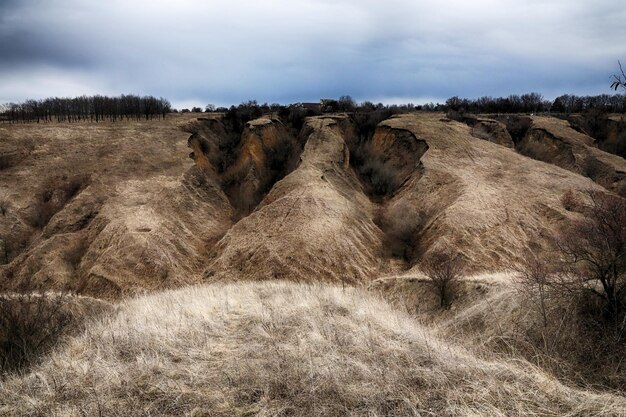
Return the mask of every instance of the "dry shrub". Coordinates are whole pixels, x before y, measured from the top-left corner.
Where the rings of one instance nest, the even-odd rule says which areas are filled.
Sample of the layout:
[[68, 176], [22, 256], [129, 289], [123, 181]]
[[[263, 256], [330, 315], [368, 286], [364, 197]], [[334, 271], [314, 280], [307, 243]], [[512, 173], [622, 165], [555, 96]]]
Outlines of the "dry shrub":
[[572, 189], [570, 189], [564, 193], [561, 198], [561, 202], [564, 208], [569, 211], [575, 211], [583, 205], [581, 200]]
[[626, 200], [616, 196], [590, 191], [587, 195], [588, 203], [580, 205], [580, 211], [587, 217], [568, 223], [556, 238], [554, 252], [532, 253], [519, 265], [520, 287], [529, 308], [530, 316], [538, 318], [537, 325], [520, 329], [521, 337], [511, 338], [525, 356], [539, 359], [541, 365], [553, 372], [583, 381], [600, 383], [624, 390], [626, 386], [626, 371], [620, 369], [624, 351], [626, 347]]
[[350, 147], [350, 162], [355, 168], [360, 177], [365, 183], [368, 192], [375, 196], [384, 196], [393, 194], [400, 185], [400, 172], [389, 163], [385, 163], [383, 156], [376, 151], [370, 141], [366, 141], [354, 146]]
[[30, 293], [26, 294], [4, 295], [0, 296], [0, 372], [14, 371], [28, 366], [48, 349], [64, 332], [71, 321], [70, 315], [65, 308], [66, 300], [66, 294]]
[[421, 231], [427, 219], [427, 215], [423, 210], [419, 210], [416, 206], [405, 201], [402, 201], [395, 204], [388, 206], [377, 221], [378, 225], [385, 234], [385, 247], [389, 249], [392, 256], [401, 258], [408, 262], [410, 262], [415, 259]]
[[527, 364], [480, 359], [461, 348], [443, 342], [408, 315], [392, 310], [389, 305], [361, 289], [276, 282], [263, 282], [187, 288], [123, 302], [115, 314], [94, 324], [30, 373], [5, 380], [0, 387], [0, 412], [9, 415], [121, 415], [302, 416], [535, 415], [618, 415], [626, 406], [626, 398], [567, 388]]
[[567, 277], [563, 284], [574, 291], [582, 291], [604, 303], [602, 310], [606, 319], [616, 325], [620, 324], [626, 308], [626, 200], [618, 196], [597, 192], [588, 192], [589, 204], [582, 208], [585, 219], [572, 221], [562, 229], [556, 243], [563, 262], [563, 276]]
[[454, 297], [454, 289], [456, 283], [463, 275], [465, 267], [465, 263], [461, 254], [456, 251], [449, 248], [435, 248], [427, 254], [426, 258], [421, 262], [421, 268], [425, 275], [429, 278], [438, 294], [440, 301], [440, 307], [445, 309], [449, 307]]

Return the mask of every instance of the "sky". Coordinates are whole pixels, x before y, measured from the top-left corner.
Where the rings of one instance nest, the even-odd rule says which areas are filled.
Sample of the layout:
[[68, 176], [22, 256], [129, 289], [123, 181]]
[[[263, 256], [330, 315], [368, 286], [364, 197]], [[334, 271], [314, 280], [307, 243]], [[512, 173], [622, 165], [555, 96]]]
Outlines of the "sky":
[[618, 60], [626, 61], [626, 11], [621, 0], [383, 0], [167, 0], [0, 0], [0, 103], [57, 96], [69, 97], [85, 94], [143, 94], [169, 98], [175, 108], [196, 106], [237, 104], [251, 99], [271, 103], [313, 102], [349, 94], [356, 100], [390, 103], [444, 102], [451, 95], [470, 98], [539, 92], [550, 99], [565, 93], [582, 95], [610, 93], [611, 75], [619, 71]]

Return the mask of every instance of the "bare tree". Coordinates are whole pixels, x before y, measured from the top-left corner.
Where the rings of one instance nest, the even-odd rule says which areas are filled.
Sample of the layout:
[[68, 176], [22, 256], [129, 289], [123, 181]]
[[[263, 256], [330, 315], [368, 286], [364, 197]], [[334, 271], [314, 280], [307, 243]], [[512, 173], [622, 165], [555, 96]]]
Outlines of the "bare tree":
[[620, 321], [624, 313], [626, 294], [626, 200], [620, 197], [600, 192], [588, 192], [589, 202], [583, 209], [584, 219], [571, 222], [562, 230], [557, 241], [557, 246], [564, 262], [564, 273], [571, 278], [565, 282], [570, 285], [578, 286], [598, 297], [604, 304], [603, 311], [606, 318], [612, 321]]
[[521, 288], [533, 298], [537, 294], [539, 311], [542, 317], [543, 327], [547, 327], [548, 323], [547, 302], [548, 294], [553, 286], [553, 271], [550, 270], [548, 262], [540, 256], [534, 253], [529, 253], [516, 267]]
[[615, 75], [614, 73], [613, 77], [614, 81], [611, 85], [611, 89], [613, 89], [616, 91], [621, 88], [625, 90], [626, 90], [626, 75], [623, 68], [621, 64], [622, 63], [618, 61], [618, 62], [620, 69], [620, 73], [622, 74]]
[[453, 295], [453, 285], [462, 277], [465, 266], [465, 263], [460, 253], [449, 249], [436, 249], [429, 253], [421, 265], [422, 270], [431, 281], [439, 296], [441, 308], [449, 308]]

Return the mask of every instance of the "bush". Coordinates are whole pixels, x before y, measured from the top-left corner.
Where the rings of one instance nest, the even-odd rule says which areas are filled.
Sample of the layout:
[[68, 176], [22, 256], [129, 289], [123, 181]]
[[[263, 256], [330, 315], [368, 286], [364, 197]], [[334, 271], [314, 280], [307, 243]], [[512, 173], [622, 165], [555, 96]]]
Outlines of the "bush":
[[0, 371], [4, 372], [17, 370], [28, 366], [51, 346], [65, 330], [70, 323], [70, 315], [65, 308], [66, 300], [66, 294], [30, 293], [31, 294], [7, 295], [0, 296]]
[[350, 163], [354, 166], [356, 171], [367, 186], [367, 191], [374, 196], [380, 196], [391, 195], [400, 185], [398, 178], [399, 174], [391, 164], [385, 164], [379, 154], [374, 150], [370, 141], [361, 142], [357, 145], [350, 148]]
[[401, 202], [387, 208], [377, 223], [386, 236], [385, 247], [391, 251], [392, 256], [403, 258], [405, 261], [410, 262], [415, 259], [419, 240], [419, 235], [425, 220], [425, 214], [416, 208], [415, 205], [405, 202]]
[[562, 259], [563, 288], [578, 292], [583, 292], [593, 297], [597, 297], [601, 304], [602, 314], [608, 325], [617, 326], [615, 330], [620, 338], [626, 337], [625, 331], [626, 321], [624, 316], [626, 303], [626, 200], [620, 197], [598, 192], [588, 192], [589, 203], [582, 208], [585, 219], [571, 222], [564, 227], [557, 240], [557, 247]]
[[564, 193], [561, 198], [561, 202], [564, 208], [569, 211], [576, 211], [582, 204], [580, 198], [575, 194], [573, 190], [570, 189]]
[[460, 253], [450, 249], [435, 249], [429, 253], [422, 263], [421, 268], [424, 273], [431, 281], [440, 298], [440, 307], [446, 309], [449, 307], [454, 296], [454, 287], [457, 281], [462, 277], [465, 266], [465, 263]]
[[[580, 267], [561, 263], [565, 255], [565, 262], [573, 261], [567, 253], [558, 250], [529, 254], [518, 265], [518, 290], [523, 296], [521, 304], [523, 315], [515, 325], [519, 333], [504, 340], [508, 351], [512, 349], [529, 360], [557, 375], [585, 385], [595, 383], [626, 390], [626, 373], [620, 366], [626, 346], [626, 338], [624, 334], [624, 321], [607, 320], [606, 310], [607, 302], [605, 296], [600, 296], [600, 287], [589, 280], [590, 274], [583, 280], [572, 271]], [[588, 241], [582, 240], [575, 245], [586, 245]]]

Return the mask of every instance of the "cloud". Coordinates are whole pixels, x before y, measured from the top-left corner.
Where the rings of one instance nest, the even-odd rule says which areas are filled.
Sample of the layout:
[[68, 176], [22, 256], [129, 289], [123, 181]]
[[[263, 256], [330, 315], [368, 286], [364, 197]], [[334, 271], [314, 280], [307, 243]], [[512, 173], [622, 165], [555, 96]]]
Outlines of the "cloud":
[[579, 1], [514, 0], [438, 1], [389, 0], [384, 3], [368, 0], [269, 0], [262, 2], [249, 0], [213, 1], [112, 0], [103, 3], [73, 0], [0, 1], [0, 102], [49, 95], [122, 92], [166, 96], [174, 102], [230, 104], [249, 99], [272, 102], [288, 102], [351, 94], [357, 99], [502, 95], [535, 90], [547, 94], [608, 92], [609, 76], [615, 71], [618, 58], [626, 59], [626, 47], [621, 40], [626, 38], [626, 13], [617, 0]]

